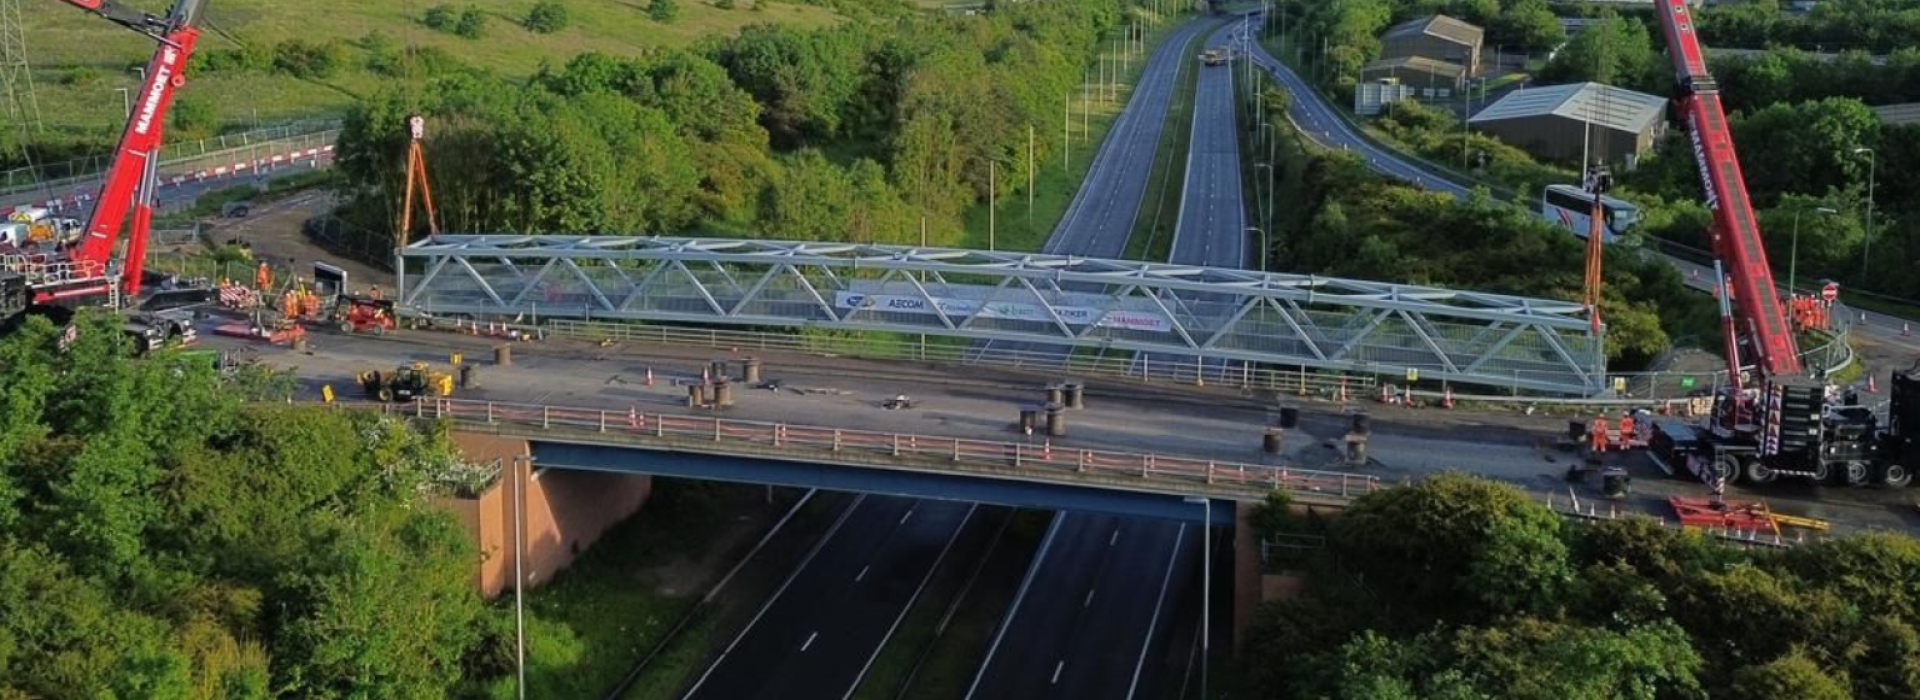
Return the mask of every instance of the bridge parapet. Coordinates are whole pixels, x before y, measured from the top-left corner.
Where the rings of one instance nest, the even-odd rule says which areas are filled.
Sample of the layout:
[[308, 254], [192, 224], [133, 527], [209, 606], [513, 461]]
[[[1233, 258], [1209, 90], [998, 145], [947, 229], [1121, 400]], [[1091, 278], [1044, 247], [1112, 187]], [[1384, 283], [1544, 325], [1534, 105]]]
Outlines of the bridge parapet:
[[1008, 479], [1241, 500], [1258, 500], [1274, 488], [1293, 492], [1296, 502], [1339, 504], [1379, 488], [1378, 478], [1361, 474], [1131, 452], [935, 436], [604, 409], [434, 398], [409, 404], [339, 402], [336, 407], [452, 421], [459, 430], [549, 441], [724, 455]]

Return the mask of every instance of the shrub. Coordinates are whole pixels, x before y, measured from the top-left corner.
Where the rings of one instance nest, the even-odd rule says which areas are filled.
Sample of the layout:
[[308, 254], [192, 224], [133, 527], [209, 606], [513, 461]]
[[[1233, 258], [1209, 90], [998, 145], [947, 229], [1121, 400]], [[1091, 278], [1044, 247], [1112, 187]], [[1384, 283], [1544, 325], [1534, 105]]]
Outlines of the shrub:
[[99, 82], [101, 75], [99, 69], [89, 66], [80, 66], [69, 71], [60, 79], [63, 85], [80, 87], [92, 85]]
[[478, 7], [470, 6], [461, 13], [459, 20], [454, 29], [455, 34], [470, 39], [477, 39], [484, 36], [487, 17]]
[[570, 20], [566, 7], [558, 2], [547, 1], [535, 4], [529, 13], [525, 21], [525, 25], [528, 30], [542, 34], [551, 34], [562, 30], [568, 25]]
[[273, 70], [303, 79], [325, 79], [336, 73], [345, 61], [344, 51], [339, 43], [316, 44], [303, 40], [294, 39], [281, 42], [274, 47]]
[[453, 31], [455, 26], [459, 19], [454, 8], [450, 5], [444, 4], [427, 9], [422, 22], [431, 28], [446, 31]]
[[675, 20], [679, 13], [679, 4], [674, 0], [650, 0], [647, 10], [649, 17], [658, 22], [669, 23]]

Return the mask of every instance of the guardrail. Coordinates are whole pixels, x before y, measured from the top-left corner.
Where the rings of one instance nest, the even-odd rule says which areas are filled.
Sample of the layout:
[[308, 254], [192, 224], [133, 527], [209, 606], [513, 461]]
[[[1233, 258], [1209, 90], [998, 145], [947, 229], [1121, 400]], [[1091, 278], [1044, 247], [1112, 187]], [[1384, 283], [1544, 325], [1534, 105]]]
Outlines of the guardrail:
[[1102, 356], [1040, 352], [916, 342], [882, 333], [860, 338], [840, 336], [824, 337], [788, 334], [550, 318], [542, 327], [545, 333], [559, 337], [598, 342], [604, 340], [793, 352], [827, 357], [844, 356], [871, 359], [957, 365], [975, 365], [1190, 384], [1214, 384], [1332, 398], [1343, 390], [1351, 397], [1364, 397], [1378, 385], [1374, 376], [1329, 372], [1276, 369], [1243, 362], [1160, 361], [1140, 359], [1131, 351]]
[[406, 403], [333, 402], [336, 408], [378, 411], [388, 415], [451, 420], [458, 424], [521, 427], [561, 436], [590, 436], [595, 442], [648, 444], [688, 451], [786, 458], [805, 456], [837, 462], [866, 462], [961, 473], [1061, 477], [1068, 481], [1159, 482], [1183, 485], [1186, 492], [1222, 487], [1258, 494], [1276, 488], [1348, 499], [1379, 489], [1377, 477], [1337, 472], [1164, 455], [889, 432], [604, 409], [439, 398]]

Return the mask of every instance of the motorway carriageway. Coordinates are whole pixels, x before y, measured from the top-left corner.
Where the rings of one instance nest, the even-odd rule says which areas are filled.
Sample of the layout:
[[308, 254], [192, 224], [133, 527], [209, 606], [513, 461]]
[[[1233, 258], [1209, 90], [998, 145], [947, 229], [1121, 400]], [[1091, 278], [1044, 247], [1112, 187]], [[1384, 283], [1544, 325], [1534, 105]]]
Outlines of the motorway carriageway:
[[1055, 518], [965, 697], [969, 700], [998, 700], [1004, 698], [1107, 698], [1116, 699], [1176, 697], [1172, 692], [1188, 678], [1191, 644], [1175, 644], [1177, 638], [1191, 639], [1200, 572], [1200, 528], [1169, 522], [1061, 512]]
[[851, 695], [926, 586], [978, 506], [967, 503], [862, 495], [834, 524], [789, 577], [685, 694], [686, 699], [840, 700]]

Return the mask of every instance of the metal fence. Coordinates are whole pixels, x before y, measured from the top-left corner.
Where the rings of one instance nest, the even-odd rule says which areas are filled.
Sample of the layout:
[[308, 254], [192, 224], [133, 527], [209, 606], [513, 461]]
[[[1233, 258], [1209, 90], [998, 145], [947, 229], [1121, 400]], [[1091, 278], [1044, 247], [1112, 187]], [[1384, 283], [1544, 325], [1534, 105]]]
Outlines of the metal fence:
[[[162, 178], [205, 161], [250, 157], [250, 153], [286, 149], [302, 149], [333, 144], [338, 138], [340, 122], [333, 120], [299, 122], [164, 146], [159, 170]], [[110, 153], [66, 162], [13, 169], [0, 174], [0, 197], [15, 197], [27, 195], [58, 195], [99, 177], [110, 164], [114, 155]]]
[[972, 473], [1014, 471], [1025, 477], [1054, 477], [1066, 481], [1157, 483], [1179, 486], [1178, 491], [1254, 493], [1278, 489], [1342, 498], [1355, 497], [1379, 489], [1378, 479], [1367, 475], [1132, 452], [1073, 448], [892, 432], [851, 429], [578, 407], [449, 399], [424, 399], [409, 404], [336, 402], [335, 407], [378, 411], [388, 415], [441, 419], [489, 430], [504, 426], [570, 436], [589, 436], [595, 442], [653, 444], [701, 452], [767, 454], [789, 458], [809, 454], [835, 461], [846, 461], [843, 457], [899, 463], [902, 467]]
[[1338, 399], [1342, 392], [1353, 399], [1370, 395], [1377, 385], [1374, 377], [1308, 369], [1278, 369], [1245, 362], [1158, 362], [1137, 358], [1131, 351], [1104, 355], [1078, 353], [1064, 356], [1060, 353], [950, 344], [889, 333], [829, 336], [768, 332], [695, 328], [670, 325], [552, 319], [540, 328], [551, 336], [596, 342], [609, 340], [629, 342], [793, 352], [820, 356], [918, 362], [956, 366], [979, 365], [1041, 372], [1128, 378], [1136, 380], [1201, 385], [1213, 384]]

